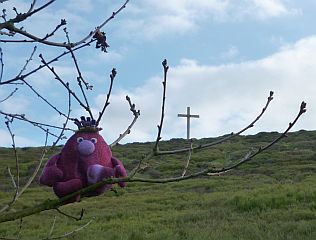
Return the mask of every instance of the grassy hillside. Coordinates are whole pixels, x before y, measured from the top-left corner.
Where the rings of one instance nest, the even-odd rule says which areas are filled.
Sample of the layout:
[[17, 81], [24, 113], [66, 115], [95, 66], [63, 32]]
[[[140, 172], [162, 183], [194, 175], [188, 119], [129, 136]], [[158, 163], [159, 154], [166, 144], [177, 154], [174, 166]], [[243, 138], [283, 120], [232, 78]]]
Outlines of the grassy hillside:
[[[108, 192], [101, 196], [85, 199], [79, 203], [64, 206], [62, 210], [73, 215], [79, 215], [81, 208], [86, 210], [82, 221], [76, 221], [61, 215], [54, 211], [48, 211], [24, 219], [19, 239], [45, 239], [49, 234], [55, 215], [57, 216], [53, 238], [69, 232], [83, 225], [93, 218], [93, 222], [85, 229], [68, 237], [68, 239], [205, 239], [316, 239], [316, 131], [301, 131], [293, 133], [266, 152], [224, 176], [206, 177], [162, 185], [132, 183], [125, 189], [117, 189], [118, 193]], [[192, 154], [190, 173], [210, 164], [217, 166], [233, 161], [244, 155], [252, 147], [256, 148], [267, 143], [279, 135], [278, 133], [260, 133], [256, 135], [238, 137], [224, 144]], [[169, 156], [157, 157], [149, 161], [142, 174], [149, 177], [158, 178], [169, 176], [179, 176], [182, 172], [187, 156], [183, 154]], [[122, 159], [128, 170], [132, 169], [143, 154], [153, 148], [153, 143], [134, 143], [116, 146], [113, 150], [113, 154]], [[9, 165], [14, 174], [14, 160], [11, 149], [0, 148], [0, 203], [8, 201], [10, 194], [10, 180], [6, 169]], [[17, 210], [54, 197], [50, 188], [39, 186], [36, 181], [17, 205]], [[20, 157], [23, 182], [28, 174], [32, 171], [41, 151], [39, 148], [22, 148], [17, 150]], [[16, 237], [19, 232], [19, 221], [0, 224], [0, 237]], [[186, 142], [180, 138], [161, 143], [161, 149], [166, 150], [186, 146]], [[196, 143], [205, 143], [216, 139], [201, 139]], [[60, 150], [56, 148], [52, 152]]]

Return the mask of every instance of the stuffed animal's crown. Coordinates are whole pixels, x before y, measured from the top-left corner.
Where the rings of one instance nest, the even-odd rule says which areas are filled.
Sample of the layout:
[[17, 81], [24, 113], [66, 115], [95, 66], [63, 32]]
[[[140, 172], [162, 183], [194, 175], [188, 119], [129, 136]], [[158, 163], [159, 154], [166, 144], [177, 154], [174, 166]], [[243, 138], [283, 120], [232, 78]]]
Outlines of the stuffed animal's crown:
[[101, 128], [99, 128], [98, 125], [97, 121], [89, 117], [87, 117], [81, 116], [80, 119], [82, 120], [75, 119], [74, 122], [77, 126], [78, 127], [78, 131], [87, 132], [97, 132], [103, 129]]

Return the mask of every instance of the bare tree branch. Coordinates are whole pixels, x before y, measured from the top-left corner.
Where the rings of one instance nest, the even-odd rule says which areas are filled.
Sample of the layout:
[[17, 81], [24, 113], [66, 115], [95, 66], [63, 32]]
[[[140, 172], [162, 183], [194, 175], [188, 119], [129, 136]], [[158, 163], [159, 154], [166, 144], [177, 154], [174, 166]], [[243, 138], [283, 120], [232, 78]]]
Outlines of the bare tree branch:
[[34, 8], [37, 1], [38, 0], [33, 0], [33, 1], [30, 6], [29, 10], [26, 12], [28, 13], [32, 12]]
[[[46, 133], [47, 129], [43, 127], [45, 127], [57, 129], [63, 130], [62, 129], [70, 131], [75, 132], [75, 130], [70, 128], [66, 128], [52, 125], [38, 122], [31, 120], [30, 120], [27, 118], [26, 118], [25, 114], [15, 114], [3, 112], [4, 111], [0, 110], [0, 114], [4, 115], [5, 116], [27, 122], [40, 129]], [[48, 134], [57, 138], [59, 137], [55, 134], [48, 131]]]
[[51, 240], [58, 239], [66, 238], [68, 237], [75, 234], [76, 233], [82, 230], [88, 226], [92, 223], [94, 219], [89, 220], [86, 224], [85, 224], [78, 228], [77, 228], [74, 230], [70, 232], [64, 234], [60, 236], [54, 237], [45, 238], [42, 240], [51, 239]]
[[110, 147], [112, 147], [118, 144], [126, 135], [130, 134], [132, 128], [136, 122], [138, 118], [140, 115], [140, 110], [136, 110], [135, 106], [136, 105], [132, 103], [129, 96], [126, 96], [126, 100], [128, 101], [130, 107], [130, 111], [133, 113], [134, 117], [131, 123], [123, 133], [119, 135], [118, 139], [116, 139], [112, 144], [111, 142]]
[[[7, 116], [7, 120], [5, 123], [8, 130], [10, 134], [12, 142], [12, 146], [13, 148], [15, 161], [16, 175], [16, 179], [15, 181], [11, 174], [11, 176], [14, 181], [15, 191], [15, 193], [12, 200], [12, 203], [15, 202], [19, 193], [20, 183], [20, 175], [19, 160], [16, 147], [15, 140], [15, 136], [12, 131], [10, 127], [11, 122], [12, 124], [13, 119], [10, 120]], [[1, 208], [0, 213], [4, 210], [2, 209]]]
[[28, 64], [29, 64], [30, 61], [32, 61], [32, 59], [37, 49], [37, 48], [38, 47], [34, 46], [33, 50], [29, 58], [28, 60], [27, 58], [25, 65], [23, 66], [21, 70], [16, 77], [19, 78], [26, 69]]
[[4, 102], [14, 95], [18, 90], [18, 88], [15, 88], [8, 96], [1, 100], [0, 99], [0, 103], [3, 103]]
[[162, 105], [161, 115], [160, 124], [156, 127], [158, 127], [157, 139], [156, 140], [155, 145], [153, 149], [154, 153], [157, 153], [159, 150], [158, 146], [159, 142], [161, 139], [161, 133], [164, 119], [165, 105], [166, 94], [167, 80], [167, 74], [169, 67], [166, 59], [164, 59], [162, 63], [164, 71], [164, 78], [162, 84], [163, 84], [163, 88]]
[[109, 100], [111, 93], [113, 85], [114, 80], [116, 76], [117, 72], [115, 68], [113, 68], [110, 75], [110, 84], [108, 93], [106, 99], [105, 103], [101, 112], [99, 112], [99, 116], [96, 122], [97, 122], [97, 126], [98, 125], [105, 111], [105, 110], [110, 103]]
[[125, 8], [129, 1], [130, 0], [126, 0], [125, 2], [117, 11], [113, 12], [111, 16], [98, 26], [97, 26], [95, 30], [91, 32], [85, 37], [81, 40], [73, 44], [75, 46], [77, 46], [83, 43], [87, 40], [93, 36], [102, 28], [111, 20], [119, 13]]
[[[20, 28], [15, 27], [14, 23], [18, 23], [23, 21], [27, 18], [31, 16], [35, 13], [45, 8], [49, 5], [55, 1], [56, 0], [52, 0], [50, 1], [39, 8], [27, 13], [22, 14], [18, 14], [15, 18], [4, 22], [5, 23], [0, 23], [0, 30], [5, 29], [6, 29], [10, 32], [17, 33], [22, 35], [36, 42], [37, 42], [51, 46], [70, 48], [73, 48], [78, 46], [84, 43], [90, 38], [92, 37], [111, 20], [119, 13], [125, 8], [129, 1], [130, 0], [126, 0], [122, 6], [116, 11], [112, 13], [112, 15], [98, 26], [85, 37], [84, 37], [80, 40], [74, 43], [54, 42], [45, 40], [50, 36], [50, 33], [48, 37], [41, 38], [34, 35]], [[0, 42], [4, 42], [6, 41], [1, 40]], [[53, 32], [51, 34], [55, 32], [53, 30]]]
[[67, 118], [66, 114], [65, 114], [59, 110], [51, 103], [36, 90], [35, 89], [33, 86], [28, 83], [25, 79], [21, 79], [22, 82], [34, 93], [35, 93], [35, 95], [41, 99], [46, 103], [53, 109], [61, 116], [65, 116], [63, 117]]
[[54, 215], [54, 219], [49, 233], [46, 239], [50, 239], [53, 233], [55, 226], [57, 217], [55, 216]]
[[[15, 190], [17, 187], [17, 185], [14, 178], [13, 173], [12, 175], [10, 167], [7, 167], [8, 173], [11, 179], [13, 187]], [[0, 210], [0, 214], [2, 211], [3, 210]]]
[[27, 19], [27, 18], [40, 11], [47, 7], [51, 4], [57, 0], [52, 0], [48, 2], [40, 7], [34, 10], [33, 11], [35, 4], [36, 1], [33, 0], [33, 4], [32, 2], [30, 9], [27, 12], [22, 14], [23, 13], [17, 13], [16, 17], [7, 21], [3, 23], [0, 23], [0, 30], [5, 28], [9, 30], [11, 30], [7, 28], [7, 27], [14, 24], [14, 23], [18, 23], [23, 21]]
[[3, 58], [3, 52], [1, 46], [0, 49], [0, 68], [1, 66], [0, 75], [0, 84], [1, 84], [3, 76], [4, 67]]
[[[0, 85], [9, 84], [11, 84], [22, 79], [24, 79], [29, 76], [35, 73], [41, 69], [47, 66], [44, 64], [45, 65], [41, 65], [27, 73], [19, 77], [15, 77], [11, 79], [4, 81], [0, 82]], [[68, 51], [66, 51], [49, 61], [47, 61], [47, 64], [50, 64], [57, 61], [61, 58], [69, 54], [70, 53], [69, 49]], [[97, 41], [93, 39], [88, 42], [82, 45], [77, 47], [77, 48], [72, 49], [73, 52], [88, 46], [90, 46], [91, 42]]]
[[[221, 171], [225, 172], [235, 168], [246, 162], [247, 162], [257, 155], [271, 147], [273, 145], [280, 141], [280, 140], [286, 136], [286, 135], [295, 124], [298, 120], [302, 114], [306, 112], [306, 103], [304, 102], [302, 102], [300, 106], [300, 108], [299, 112], [296, 117], [292, 123], [290, 121], [288, 128], [277, 138], [265, 146], [261, 147], [255, 152], [254, 153], [250, 152], [245, 155], [245, 157], [235, 164], [232, 165], [227, 167], [224, 167]], [[211, 174], [214, 171], [210, 171]]]
[[71, 108], [71, 95], [69, 91], [68, 93], [68, 113], [66, 117], [65, 123], [63, 124], [63, 128], [60, 133], [58, 137], [54, 143], [53, 143], [52, 147], [58, 145], [56, 144], [60, 141], [59, 140], [63, 139], [64, 135], [64, 133], [67, 129], [66, 126], [68, 125], [68, 121], [73, 119], [70, 118]]
[[82, 209], [79, 217], [76, 217], [66, 213], [62, 211], [58, 208], [55, 209], [55, 210], [62, 215], [66, 216], [67, 217], [75, 220], [78, 221], [82, 220], [84, 213], [84, 209]]
[[190, 149], [188, 153], [187, 161], [183, 171], [182, 176], [183, 178], [186, 174], [187, 170], [188, 169], [192, 154], [193, 144], [193, 140], [191, 140], [190, 143]]
[[[59, 29], [63, 26], [67, 24], [66, 20], [62, 18], [60, 22], [51, 33], [48, 33], [44, 36], [46, 37], [41, 38], [37, 41], [38, 40], [25, 40], [27, 39], [21, 40], [7, 40], [9, 39], [4, 40], [0, 40], [0, 42], [7, 43], [32, 43], [37, 42], [41, 43], [54, 35], [57, 31]], [[12, 36], [15, 34], [10, 33], [2, 32], [5, 35]]]
[[[88, 84], [89, 83], [85, 81], [83, 77], [80, 69], [76, 58], [74, 53], [70, 47], [69, 50], [70, 52], [74, 63], [78, 74], [77, 81], [86, 104], [87, 110], [91, 118], [93, 119], [93, 117], [90, 106], [88, 101], [84, 90], [82, 86], [82, 82], [83, 82], [86, 88], [86, 90], [92, 90], [92, 86]], [[67, 31], [66, 28], [64, 30], [66, 34], [66, 36], [68, 40], [69, 43], [70, 41], [70, 39]]]
[[[86, 88], [86, 90], [92, 90], [93, 86], [91, 85], [86, 81], [84, 79], [79, 66], [78, 63], [78, 62], [72, 49], [69, 49], [71, 55], [76, 68], [78, 75], [78, 79], [77, 77], [79, 84], [79, 85], [82, 89], [82, 85], [81, 82], [83, 82]], [[69, 38], [68, 33], [66, 30], [66, 34], [68, 41], [70, 41]], [[87, 103], [87, 100], [83, 90], [81, 89], [86, 101]], [[88, 103], [87, 104], [88, 106]]]
[[70, 87], [68, 82], [66, 83], [62, 80], [56, 72], [54, 68], [50, 66], [49, 65], [44, 59], [42, 55], [40, 53], [40, 56], [42, 63], [52, 72], [55, 77], [55, 79], [59, 81], [67, 90], [77, 101], [80, 105], [82, 107], [89, 113], [91, 113], [91, 111], [89, 107], [83, 103], [75, 93]]

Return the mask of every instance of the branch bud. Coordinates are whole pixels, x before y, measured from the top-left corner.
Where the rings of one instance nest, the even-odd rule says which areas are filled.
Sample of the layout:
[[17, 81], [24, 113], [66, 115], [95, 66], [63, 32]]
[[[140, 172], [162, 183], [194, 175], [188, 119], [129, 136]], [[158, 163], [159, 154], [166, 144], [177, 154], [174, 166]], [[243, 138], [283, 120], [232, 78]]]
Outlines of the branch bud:
[[116, 69], [114, 68], [113, 68], [111, 73], [110, 76], [111, 79], [114, 79], [117, 73]]
[[164, 59], [162, 63], [163, 66], [165, 71], [167, 71], [169, 68], [168, 64], [167, 59]]
[[306, 103], [303, 101], [301, 104], [300, 108], [300, 112], [301, 114], [306, 112]]
[[268, 98], [270, 101], [274, 98], [273, 97], [274, 92], [272, 91], [270, 91], [270, 94]]

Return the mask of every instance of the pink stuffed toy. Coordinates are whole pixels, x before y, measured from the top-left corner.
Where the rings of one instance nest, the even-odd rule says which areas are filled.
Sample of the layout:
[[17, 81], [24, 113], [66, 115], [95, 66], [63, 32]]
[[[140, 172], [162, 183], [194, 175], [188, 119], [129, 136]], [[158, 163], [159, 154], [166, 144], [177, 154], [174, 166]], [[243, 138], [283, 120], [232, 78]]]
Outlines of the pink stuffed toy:
[[[45, 166], [40, 177], [40, 183], [52, 187], [56, 195], [60, 198], [87, 186], [101, 181], [102, 179], [114, 177], [118, 178], [127, 176], [126, 171], [121, 161], [112, 156], [110, 148], [99, 133], [100, 128], [97, 128], [96, 121], [89, 118], [81, 117], [81, 122], [76, 119], [75, 122], [79, 129], [66, 143], [61, 152], [51, 157]], [[108, 184], [84, 196], [93, 196], [98, 195], [111, 188], [112, 184]], [[73, 201], [80, 201], [80, 195], [77, 195]], [[121, 181], [119, 184], [121, 187], [125, 187], [126, 183]]]

